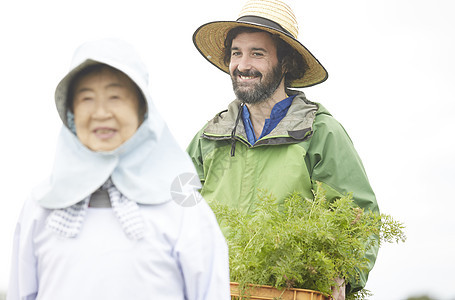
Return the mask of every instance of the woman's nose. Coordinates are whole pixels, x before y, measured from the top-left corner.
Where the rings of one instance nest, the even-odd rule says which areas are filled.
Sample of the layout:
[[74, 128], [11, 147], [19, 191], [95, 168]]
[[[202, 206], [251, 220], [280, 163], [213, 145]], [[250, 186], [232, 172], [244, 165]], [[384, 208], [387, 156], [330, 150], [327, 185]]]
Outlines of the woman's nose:
[[93, 115], [93, 117], [99, 119], [103, 119], [108, 118], [112, 116], [111, 110], [109, 108], [107, 101], [97, 101]]

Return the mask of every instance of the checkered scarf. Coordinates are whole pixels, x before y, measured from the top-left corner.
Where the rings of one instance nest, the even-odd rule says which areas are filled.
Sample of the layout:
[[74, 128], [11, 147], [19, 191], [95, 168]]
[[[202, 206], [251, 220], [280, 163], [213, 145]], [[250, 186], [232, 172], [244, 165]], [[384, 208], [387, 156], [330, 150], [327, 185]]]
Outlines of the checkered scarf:
[[[117, 218], [120, 222], [125, 233], [130, 239], [137, 240], [143, 238], [145, 225], [142, 217], [139, 211], [139, 207], [137, 203], [128, 199], [120, 193], [110, 179], [104, 183], [100, 189], [107, 190], [113, 211]], [[67, 238], [73, 238], [77, 237], [82, 227], [89, 204], [91, 195], [83, 200], [73, 205], [66, 208], [53, 210], [46, 221], [46, 227], [60, 235]]]

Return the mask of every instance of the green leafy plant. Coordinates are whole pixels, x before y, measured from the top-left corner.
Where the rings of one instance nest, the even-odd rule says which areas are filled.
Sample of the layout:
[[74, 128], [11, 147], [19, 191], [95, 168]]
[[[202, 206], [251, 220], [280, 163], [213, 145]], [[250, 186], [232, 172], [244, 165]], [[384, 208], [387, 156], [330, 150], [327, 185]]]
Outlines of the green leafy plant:
[[[357, 270], [366, 268], [368, 261], [364, 256], [369, 247], [378, 247], [383, 242], [394, 242], [405, 241], [404, 226], [387, 215], [364, 211], [355, 205], [350, 194], [331, 203], [325, 199], [325, 193], [320, 186], [315, 192], [315, 199], [305, 199], [297, 194], [290, 195], [282, 204], [278, 204], [271, 194], [261, 192], [252, 213], [246, 214], [237, 209], [214, 202], [210, 204], [225, 235], [229, 247], [231, 280], [240, 284], [240, 289], [245, 292], [249, 284], [269, 285], [279, 288], [300, 288], [316, 290], [329, 295], [337, 277], [356, 279]], [[362, 299], [368, 297], [368, 291], [364, 290], [350, 297], [356, 299]]]

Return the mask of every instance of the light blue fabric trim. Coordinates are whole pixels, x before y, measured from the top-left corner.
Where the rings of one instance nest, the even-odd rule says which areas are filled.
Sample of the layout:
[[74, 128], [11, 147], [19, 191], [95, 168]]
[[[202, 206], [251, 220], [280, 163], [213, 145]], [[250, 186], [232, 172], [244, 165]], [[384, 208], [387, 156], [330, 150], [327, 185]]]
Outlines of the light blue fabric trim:
[[73, 134], [77, 135], [76, 130], [75, 124], [74, 121], [74, 114], [69, 110], [68, 109], [66, 114], [67, 118], [67, 125], [70, 130]]

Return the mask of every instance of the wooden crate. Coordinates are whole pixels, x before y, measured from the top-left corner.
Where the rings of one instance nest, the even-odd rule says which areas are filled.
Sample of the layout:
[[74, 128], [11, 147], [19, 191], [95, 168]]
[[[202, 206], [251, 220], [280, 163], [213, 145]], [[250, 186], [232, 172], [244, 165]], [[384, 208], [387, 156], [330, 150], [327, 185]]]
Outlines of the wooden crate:
[[276, 299], [285, 300], [330, 300], [331, 298], [317, 291], [301, 289], [294, 289], [294, 288], [279, 290], [271, 286], [255, 285], [248, 289], [247, 295], [242, 296], [239, 288], [239, 284], [231, 281], [230, 287], [232, 300], [278, 300]]

